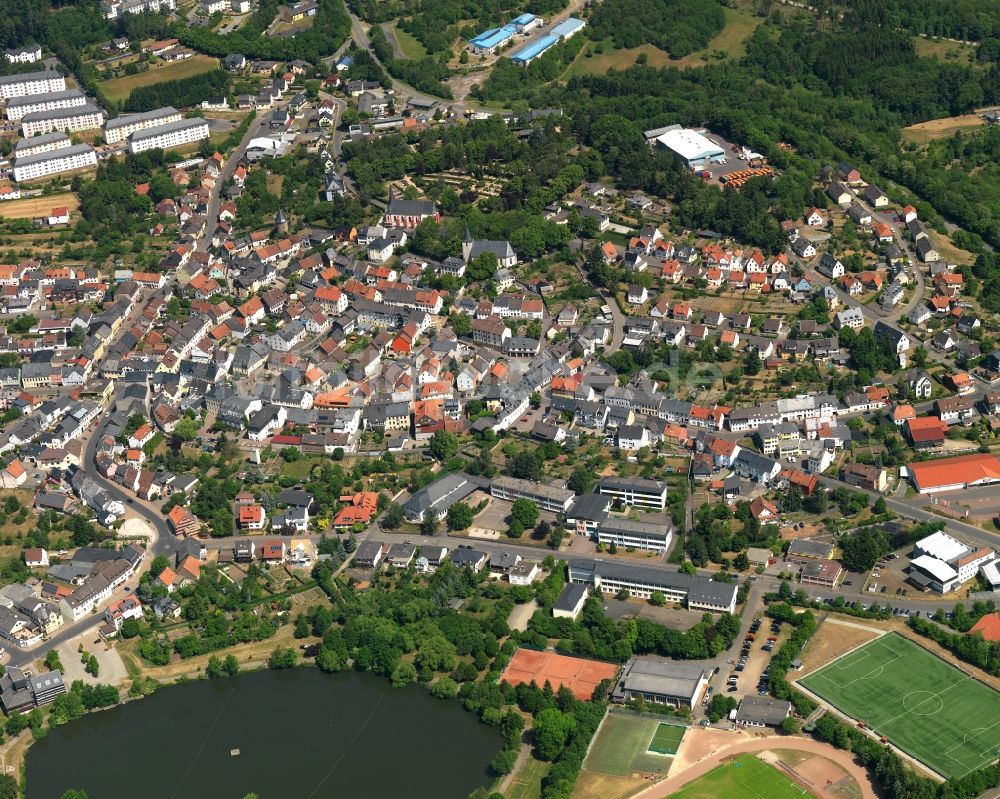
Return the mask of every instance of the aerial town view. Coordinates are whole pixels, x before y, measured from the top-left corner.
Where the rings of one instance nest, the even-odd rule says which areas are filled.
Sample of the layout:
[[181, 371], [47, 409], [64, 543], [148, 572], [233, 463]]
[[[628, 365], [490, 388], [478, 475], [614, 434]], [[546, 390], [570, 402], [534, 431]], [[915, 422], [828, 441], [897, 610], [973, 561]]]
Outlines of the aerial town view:
[[0, 799], [331, 799], [348, 796], [441, 799], [992, 799], [1000, 798], [1000, 3], [944, 0], [522, 0], [0, 0]]

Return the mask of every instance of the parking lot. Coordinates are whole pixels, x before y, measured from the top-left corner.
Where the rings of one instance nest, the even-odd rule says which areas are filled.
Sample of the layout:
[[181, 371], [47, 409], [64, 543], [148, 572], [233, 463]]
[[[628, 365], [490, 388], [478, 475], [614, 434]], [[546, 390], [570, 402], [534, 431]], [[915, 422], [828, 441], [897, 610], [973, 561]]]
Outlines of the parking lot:
[[[738, 698], [756, 693], [766, 692], [767, 677], [762, 676], [768, 671], [772, 656], [787, 638], [789, 633], [783, 629], [786, 625], [780, 625], [767, 618], [759, 617], [751, 626], [749, 635], [753, 635], [754, 640], [747, 645], [747, 639], [736, 642], [732, 648], [732, 663], [722, 665], [720, 675], [715, 681], [715, 691], [727, 691]], [[729, 681], [736, 676], [735, 684]], [[741, 660], [745, 657], [740, 672]]]
[[[108, 684], [115, 685], [127, 678], [128, 672], [116, 649], [107, 647], [105, 643], [96, 637], [96, 633], [90, 632], [56, 647], [63, 665], [64, 677], [67, 686], [78, 679], [88, 684]], [[96, 657], [98, 664], [98, 676], [95, 677], [86, 671], [79, 650], [81, 644], [85, 651]]]
[[865, 584], [865, 593], [872, 595], [873, 600], [883, 603], [888, 602], [897, 597], [902, 598], [918, 592], [906, 582], [907, 576], [905, 572], [909, 563], [909, 558], [897, 556], [893, 554], [879, 561], [868, 574]]

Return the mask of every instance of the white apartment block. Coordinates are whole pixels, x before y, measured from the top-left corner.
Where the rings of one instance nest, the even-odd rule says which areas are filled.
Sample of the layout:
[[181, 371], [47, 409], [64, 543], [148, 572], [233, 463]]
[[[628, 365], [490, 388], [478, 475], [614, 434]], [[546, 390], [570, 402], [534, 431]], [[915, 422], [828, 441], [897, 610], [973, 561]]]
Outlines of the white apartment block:
[[14, 158], [18, 158], [68, 147], [72, 144], [70, 137], [64, 133], [59, 131], [40, 135], [31, 138], [19, 140], [14, 149]]
[[182, 146], [189, 143], [196, 142], [209, 137], [209, 129], [206, 120], [196, 117], [162, 125], [135, 132], [129, 137], [128, 144], [129, 151], [133, 154], [157, 148], [166, 149]]
[[108, 120], [104, 127], [104, 138], [107, 144], [116, 144], [124, 141], [135, 132], [175, 122], [181, 121], [182, 117], [181, 113], [174, 107], [166, 107], [146, 112], [127, 115]]
[[68, 90], [36, 95], [26, 95], [8, 100], [6, 107], [7, 118], [12, 121], [18, 121], [27, 114], [83, 106], [88, 104], [84, 93], [77, 89]]
[[49, 70], [39, 72], [0, 76], [0, 98], [6, 99], [49, 92], [60, 92], [66, 90], [65, 77], [57, 72]]
[[574, 492], [569, 490], [521, 479], [503, 476], [498, 476], [491, 482], [491, 496], [512, 502], [522, 498], [531, 500], [543, 510], [555, 513], [565, 513], [569, 508], [575, 496]]
[[27, 44], [20, 47], [5, 50], [5, 58], [8, 64], [21, 63], [33, 63], [42, 60], [42, 50], [40, 45], [36, 44]]
[[100, 128], [103, 122], [103, 113], [99, 107], [90, 104], [78, 107], [58, 109], [51, 111], [42, 111], [26, 114], [21, 120], [22, 137], [29, 138], [37, 134], [51, 133], [55, 131], [70, 132]]
[[598, 542], [606, 546], [612, 543], [619, 547], [656, 552], [665, 552], [669, 550], [673, 537], [673, 533], [669, 525], [638, 521], [617, 517], [610, 517], [600, 523], [597, 536]]
[[15, 181], [20, 182], [37, 179], [50, 175], [67, 172], [89, 167], [96, 166], [97, 162], [96, 152], [90, 145], [78, 144], [52, 151], [16, 158], [14, 162], [13, 173]]
[[107, 19], [117, 19], [126, 14], [139, 14], [145, 12], [164, 12], [176, 10], [176, 0], [104, 0], [101, 5], [103, 13]]

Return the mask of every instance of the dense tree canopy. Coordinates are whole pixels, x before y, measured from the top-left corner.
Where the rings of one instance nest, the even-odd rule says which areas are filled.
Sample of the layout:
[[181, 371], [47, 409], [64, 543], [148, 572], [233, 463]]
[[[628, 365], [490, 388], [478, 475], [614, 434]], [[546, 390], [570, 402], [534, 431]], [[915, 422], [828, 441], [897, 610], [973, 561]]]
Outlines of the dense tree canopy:
[[721, 31], [726, 22], [721, 5], [715, 0], [604, 0], [597, 5], [590, 19], [590, 37], [599, 40], [610, 38], [617, 48], [632, 48], [644, 43], [650, 43], [669, 53], [672, 57], [679, 58], [706, 47], [712, 37]]

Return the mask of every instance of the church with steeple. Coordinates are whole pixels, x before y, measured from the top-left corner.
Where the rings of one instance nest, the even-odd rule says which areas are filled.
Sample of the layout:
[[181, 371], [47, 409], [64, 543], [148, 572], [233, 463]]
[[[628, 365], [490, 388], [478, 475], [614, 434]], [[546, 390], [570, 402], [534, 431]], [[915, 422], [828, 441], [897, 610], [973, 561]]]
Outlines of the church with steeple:
[[466, 227], [462, 243], [462, 260], [467, 263], [484, 253], [489, 252], [495, 254], [499, 268], [511, 268], [517, 264], [518, 260], [516, 254], [508, 241], [500, 241], [480, 239], [473, 239], [467, 226]]

